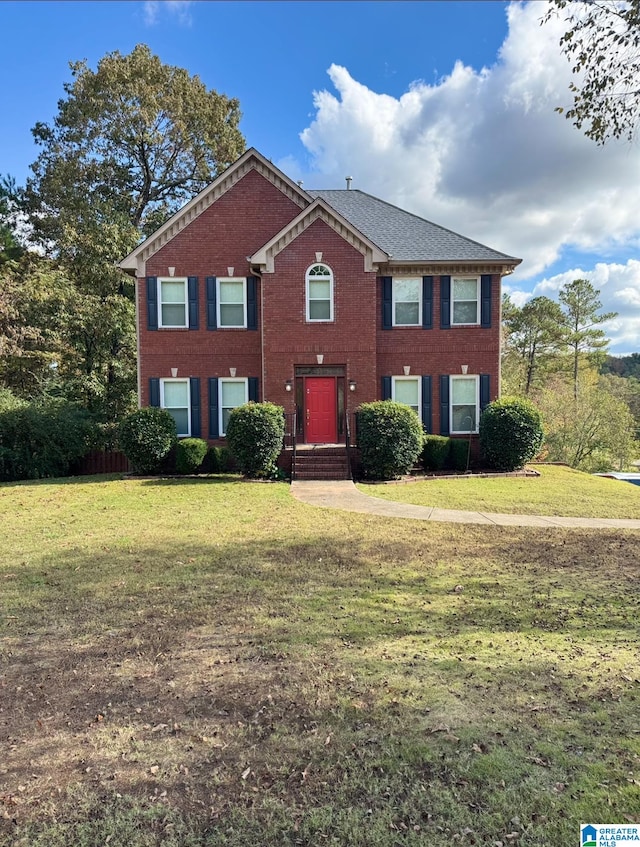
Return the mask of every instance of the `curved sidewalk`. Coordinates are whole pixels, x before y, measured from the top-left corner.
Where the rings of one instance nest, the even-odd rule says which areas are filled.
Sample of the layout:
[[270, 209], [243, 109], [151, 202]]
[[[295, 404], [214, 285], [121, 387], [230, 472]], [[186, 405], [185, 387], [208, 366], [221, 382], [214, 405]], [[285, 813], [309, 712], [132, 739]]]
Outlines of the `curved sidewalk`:
[[407, 504], [379, 499], [360, 492], [350, 480], [342, 481], [292, 481], [291, 486], [291, 494], [300, 501], [313, 506], [390, 517], [432, 521], [505, 526], [513, 526], [612, 529], [640, 529], [640, 520], [630, 519], [584, 518], [489, 513], [457, 510], [451, 510]]

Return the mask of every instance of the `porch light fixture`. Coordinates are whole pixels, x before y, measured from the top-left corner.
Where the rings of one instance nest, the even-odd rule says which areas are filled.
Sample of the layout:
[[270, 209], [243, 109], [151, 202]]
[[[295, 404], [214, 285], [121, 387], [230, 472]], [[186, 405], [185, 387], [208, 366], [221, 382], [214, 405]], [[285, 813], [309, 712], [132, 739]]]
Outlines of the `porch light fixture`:
[[466, 375], [468, 371], [468, 365], [464, 364], [462, 365], [461, 366], [461, 371], [463, 375]]
[[230, 367], [229, 370], [230, 377], [232, 377], [232, 378], [236, 376], [237, 369], [234, 367]]
[[178, 373], [178, 368], [174, 367], [173, 367], [171, 369], [171, 376], [174, 378], [176, 378]]
[[169, 276], [172, 277], [174, 277], [175, 273], [175, 267], [168, 267]]
[[233, 277], [235, 268], [233, 267], [228, 267], [227, 269], [229, 278], [230, 277]]
[[355, 392], [357, 383], [353, 380], [350, 380], [349, 383], [349, 389], [351, 392]]
[[403, 368], [404, 375], [406, 376], [410, 375], [410, 373], [411, 367], [408, 365], [404, 365]]
[[292, 390], [292, 381], [290, 380], [286, 380], [285, 383], [285, 389], [287, 392], [291, 392]]
[[317, 354], [316, 358], [317, 360], [317, 364], [320, 365], [323, 363], [324, 356], [322, 355], [324, 354]]

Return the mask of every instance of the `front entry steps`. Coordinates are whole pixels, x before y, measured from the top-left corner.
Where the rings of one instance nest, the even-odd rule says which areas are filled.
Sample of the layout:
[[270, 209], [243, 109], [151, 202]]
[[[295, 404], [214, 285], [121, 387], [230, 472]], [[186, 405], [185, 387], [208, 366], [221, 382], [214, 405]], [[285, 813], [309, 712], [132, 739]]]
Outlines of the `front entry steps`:
[[297, 445], [293, 478], [297, 480], [343, 480], [351, 478], [349, 470], [349, 461], [345, 445], [305, 445]]

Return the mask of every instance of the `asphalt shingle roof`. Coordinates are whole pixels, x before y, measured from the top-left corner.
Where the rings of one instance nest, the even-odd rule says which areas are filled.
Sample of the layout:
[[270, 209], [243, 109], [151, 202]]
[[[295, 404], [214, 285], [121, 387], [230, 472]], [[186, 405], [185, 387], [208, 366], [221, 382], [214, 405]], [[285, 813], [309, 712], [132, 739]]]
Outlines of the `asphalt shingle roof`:
[[384, 251], [390, 254], [394, 262], [433, 262], [470, 261], [519, 262], [519, 260], [481, 244], [419, 217], [359, 190], [306, 190], [310, 196], [323, 199], [362, 233]]

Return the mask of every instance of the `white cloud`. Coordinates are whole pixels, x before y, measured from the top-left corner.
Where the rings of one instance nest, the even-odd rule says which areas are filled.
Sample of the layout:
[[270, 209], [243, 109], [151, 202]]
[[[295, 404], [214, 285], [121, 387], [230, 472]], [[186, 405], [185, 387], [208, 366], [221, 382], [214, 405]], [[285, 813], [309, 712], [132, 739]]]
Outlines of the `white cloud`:
[[173, 18], [178, 20], [181, 25], [189, 26], [192, 21], [190, 10], [192, 4], [192, 0], [147, 0], [143, 4], [143, 10], [145, 23], [149, 26], [153, 26], [158, 22], [161, 11], [166, 12]]
[[494, 66], [477, 71], [457, 62], [450, 74], [433, 85], [415, 81], [400, 98], [377, 93], [352, 78], [346, 68], [331, 64], [328, 73], [337, 95], [325, 90], [314, 93], [315, 118], [300, 136], [312, 159], [312, 173], [296, 171], [307, 187], [342, 187], [346, 174], [354, 177], [353, 185], [523, 260], [513, 279], [517, 283], [542, 273], [568, 248], [601, 255], [640, 236], [640, 161], [637, 148], [617, 142], [599, 148], [553, 109], [569, 102], [570, 65], [557, 47], [563, 24], [561, 19], [540, 27], [542, 4], [533, 2], [508, 6], [509, 32]]

